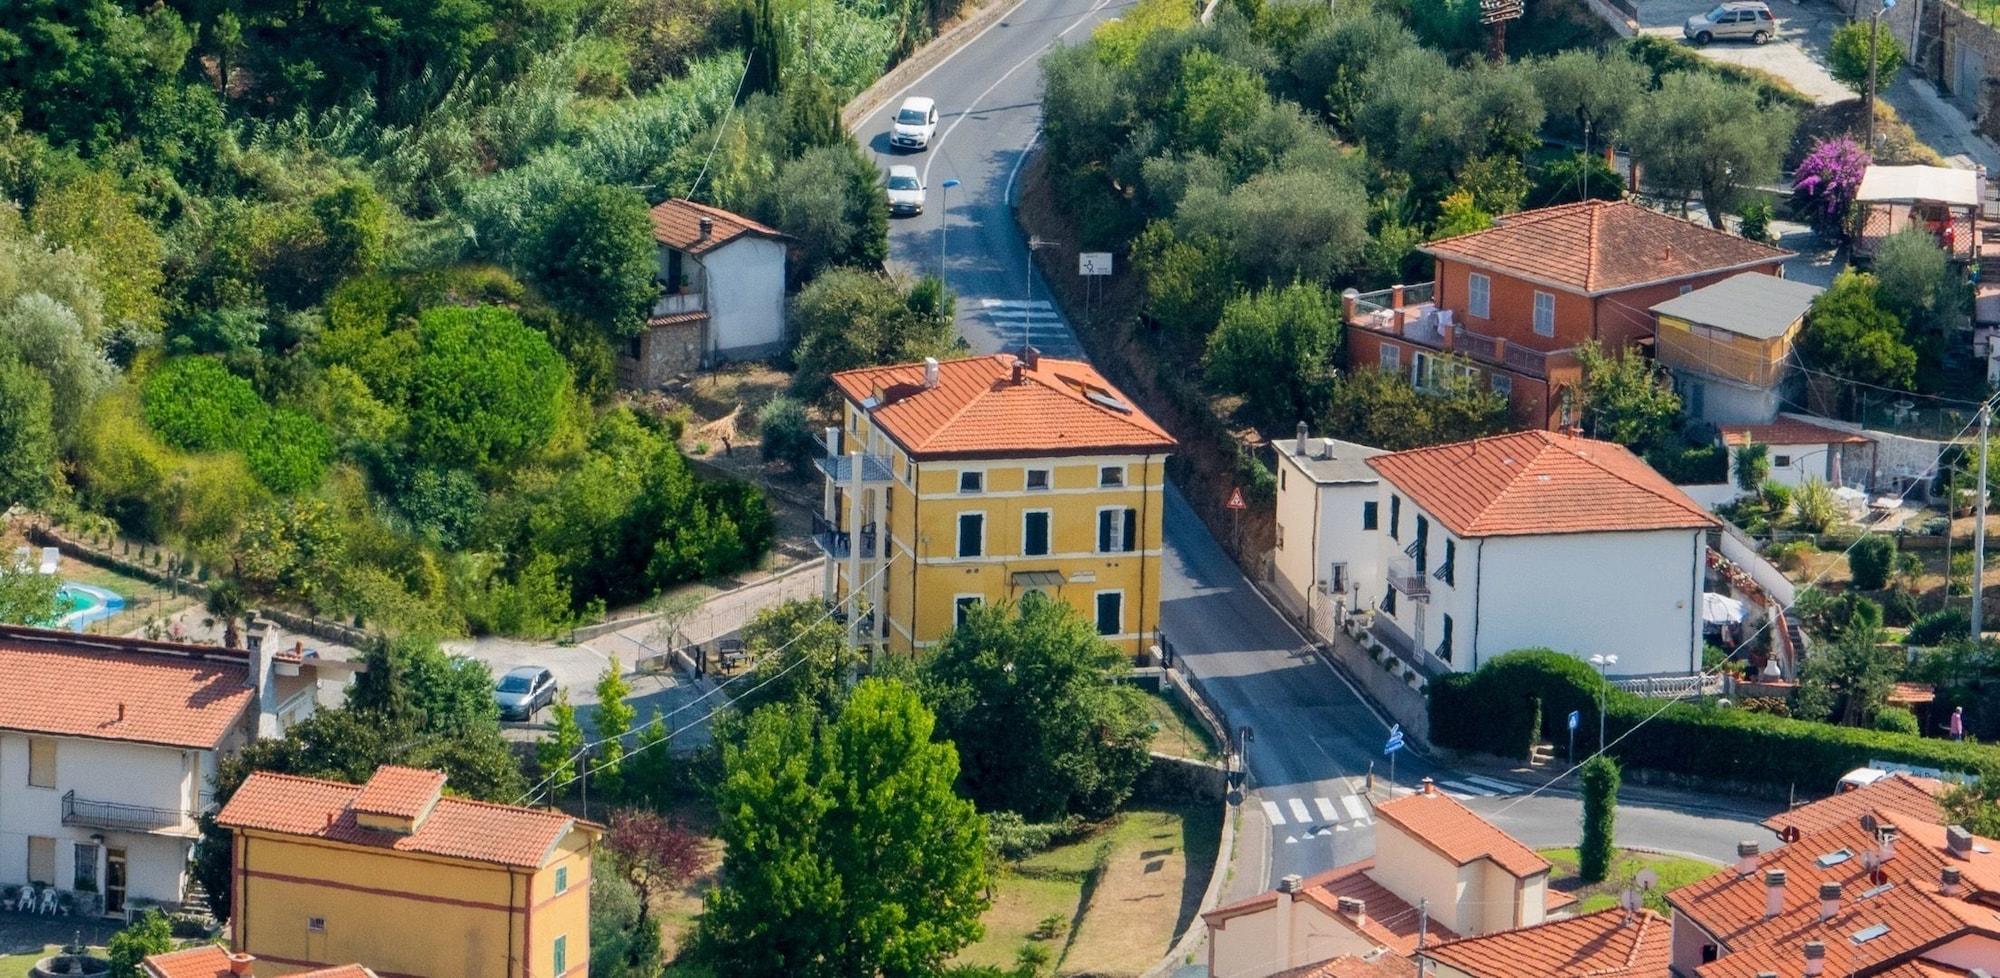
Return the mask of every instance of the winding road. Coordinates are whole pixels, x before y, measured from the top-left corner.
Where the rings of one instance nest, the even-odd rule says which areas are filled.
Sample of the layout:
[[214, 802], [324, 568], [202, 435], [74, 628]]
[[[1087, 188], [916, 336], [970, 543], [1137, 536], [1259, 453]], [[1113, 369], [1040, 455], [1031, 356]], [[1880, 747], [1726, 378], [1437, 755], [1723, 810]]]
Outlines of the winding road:
[[[1388, 724], [1248, 582], [1178, 492], [1169, 487], [1161, 623], [1185, 665], [1232, 724], [1251, 728], [1242, 824], [1228, 899], [1261, 891], [1289, 873], [1306, 875], [1372, 854], [1372, 836], [1363, 789], [1372, 764], [1384, 784], [1388, 765], [1381, 752]], [[1018, 348], [1024, 337], [1051, 356], [1082, 357], [1084, 351], [1032, 268], [1011, 208], [1040, 124], [1040, 56], [1056, 44], [1081, 43], [1097, 23], [1119, 16], [1132, 0], [989, 0], [1013, 5], [998, 20], [859, 121], [854, 134], [884, 168], [902, 162], [918, 167], [927, 188], [925, 213], [890, 223], [891, 263], [907, 272], [935, 274], [941, 268], [958, 297], [958, 329], [975, 352]], [[1428, 775], [1531, 846], [1570, 845], [1576, 839], [1580, 805], [1571, 797], [1553, 793], [1520, 797], [1533, 782], [1443, 770], [1408, 752], [1398, 758], [1396, 777], [1405, 788]], [[1691, 797], [1683, 803], [1620, 805], [1620, 842], [1727, 861], [1737, 840], [1769, 835], [1752, 824], [1768, 810]], [[890, 120], [905, 95], [931, 95], [941, 108], [938, 134], [926, 152], [901, 154], [888, 147]]]

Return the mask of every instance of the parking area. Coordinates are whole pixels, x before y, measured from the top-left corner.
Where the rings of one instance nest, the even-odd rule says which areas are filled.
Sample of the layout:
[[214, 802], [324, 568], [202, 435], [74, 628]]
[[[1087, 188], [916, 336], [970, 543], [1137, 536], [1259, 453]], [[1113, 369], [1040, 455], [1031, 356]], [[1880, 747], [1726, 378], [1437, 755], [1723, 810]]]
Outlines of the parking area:
[[[1831, 3], [1774, 0], [1769, 4], [1778, 24], [1777, 37], [1761, 46], [1743, 40], [1717, 41], [1697, 49], [1705, 58], [1760, 70], [1778, 77], [1819, 104], [1830, 104], [1854, 97], [1851, 91], [1833, 79], [1825, 64], [1824, 53], [1834, 32], [1846, 19]], [[1688, 18], [1714, 9], [1718, 0], [1640, 0], [1640, 32], [1683, 43], [1682, 26]]]

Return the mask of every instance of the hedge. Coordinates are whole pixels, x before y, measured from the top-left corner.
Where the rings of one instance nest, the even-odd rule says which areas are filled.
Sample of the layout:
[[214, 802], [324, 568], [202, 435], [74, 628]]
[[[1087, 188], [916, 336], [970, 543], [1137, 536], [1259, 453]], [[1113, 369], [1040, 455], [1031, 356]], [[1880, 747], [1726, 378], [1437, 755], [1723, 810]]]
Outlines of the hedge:
[[[1876, 759], [1950, 771], [1975, 772], [1984, 764], [2000, 763], [2000, 749], [1990, 746], [1824, 724], [1732, 708], [1651, 700], [1614, 688], [1608, 688], [1590, 666], [1574, 657], [1541, 648], [1498, 656], [1473, 673], [1447, 676], [1431, 684], [1430, 727], [1433, 742], [1442, 747], [1525, 759], [1536, 738], [1565, 744], [1569, 711], [1582, 713], [1575, 740], [1579, 753], [1596, 749], [1599, 692], [1606, 697], [1605, 722], [1613, 754], [1624, 766], [1750, 783], [1830, 787], [1845, 773]], [[1619, 736], [1643, 723], [1644, 729], [1620, 742]]]

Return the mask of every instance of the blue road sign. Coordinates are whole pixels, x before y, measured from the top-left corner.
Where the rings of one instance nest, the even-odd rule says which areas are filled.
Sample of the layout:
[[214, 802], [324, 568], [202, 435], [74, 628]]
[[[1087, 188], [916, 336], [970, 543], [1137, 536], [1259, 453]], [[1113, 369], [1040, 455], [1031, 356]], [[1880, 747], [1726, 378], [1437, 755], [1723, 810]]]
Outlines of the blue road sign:
[[1391, 727], [1384, 749], [1385, 755], [1393, 754], [1404, 748], [1404, 737], [1399, 724]]
[[1568, 714], [1567, 722], [1568, 730], [1572, 732], [1576, 731], [1579, 727], [1580, 723], [1580, 711], [1574, 710]]

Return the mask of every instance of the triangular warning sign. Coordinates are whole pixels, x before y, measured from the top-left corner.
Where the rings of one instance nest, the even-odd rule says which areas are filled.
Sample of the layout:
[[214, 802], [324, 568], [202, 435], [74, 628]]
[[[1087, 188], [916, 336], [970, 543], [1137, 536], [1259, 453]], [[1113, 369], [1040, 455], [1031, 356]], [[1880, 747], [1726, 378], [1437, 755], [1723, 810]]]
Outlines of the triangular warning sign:
[[1232, 490], [1227, 502], [1227, 508], [1234, 510], [1242, 510], [1248, 508], [1240, 487], [1237, 487]]

